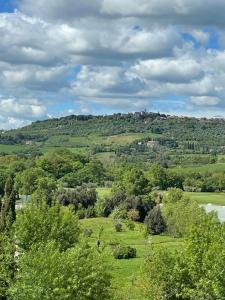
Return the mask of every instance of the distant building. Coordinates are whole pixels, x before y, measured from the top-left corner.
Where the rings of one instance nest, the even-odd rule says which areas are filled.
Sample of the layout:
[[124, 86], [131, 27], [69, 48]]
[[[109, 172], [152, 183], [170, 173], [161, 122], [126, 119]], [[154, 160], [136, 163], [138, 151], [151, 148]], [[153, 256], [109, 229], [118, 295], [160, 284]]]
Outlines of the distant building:
[[32, 145], [33, 143], [33, 141], [32, 140], [29, 140], [25, 141], [25, 144], [28, 145]]

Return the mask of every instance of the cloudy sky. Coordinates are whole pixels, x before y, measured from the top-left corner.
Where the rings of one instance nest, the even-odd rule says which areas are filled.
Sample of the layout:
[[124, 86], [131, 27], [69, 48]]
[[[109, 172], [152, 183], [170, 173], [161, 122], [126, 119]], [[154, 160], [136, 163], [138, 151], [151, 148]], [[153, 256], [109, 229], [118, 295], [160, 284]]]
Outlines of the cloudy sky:
[[47, 0], [0, 0], [0, 128], [11, 128], [21, 126], [35, 120], [72, 114], [102, 114], [118, 112], [130, 112], [144, 110], [164, 112], [170, 114], [213, 117], [217, 116], [225, 117], [225, 0]]

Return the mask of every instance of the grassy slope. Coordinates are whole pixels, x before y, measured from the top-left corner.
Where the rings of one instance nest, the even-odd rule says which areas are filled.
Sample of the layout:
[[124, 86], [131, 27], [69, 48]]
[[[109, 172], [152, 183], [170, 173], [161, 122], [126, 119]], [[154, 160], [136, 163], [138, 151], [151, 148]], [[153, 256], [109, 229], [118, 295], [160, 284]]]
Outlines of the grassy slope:
[[212, 204], [225, 206], [225, 193], [213, 193], [189, 192], [184, 193], [189, 196], [191, 199], [196, 200], [198, 203], [202, 204], [206, 204], [210, 203]]
[[218, 163], [214, 164], [207, 164], [199, 166], [187, 166], [189, 167], [179, 166], [172, 169], [180, 173], [187, 174], [185, 173], [197, 172], [204, 173], [212, 171], [210, 172], [219, 171], [217, 172], [224, 171], [225, 171], [225, 163]]
[[10, 145], [0, 144], [0, 152], [3, 152], [9, 154], [15, 153], [26, 150], [30, 148], [30, 146], [22, 145]]
[[[83, 153], [83, 154], [87, 153], [90, 148], [97, 145], [103, 145], [107, 146], [120, 145], [122, 146], [133, 142], [136, 140], [143, 139], [150, 136], [154, 137], [154, 134], [144, 133], [133, 133], [129, 134], [124, 134], [112, 136], [100, 136], [90, 135], [86, 137], [83, 136], [79, 137], [74, 137], [63, 135], [55, 136], [51, 136], [46, 142], [42, 143], [36, 143], [37, 148], [39, 148], [44, 153], [51, 151], [58, 147], [67, 148], [75, 153]], [[0, 144], [0, 152], [4, 152], [9, 154], [25, 150], [26, 149], [28, 150], [32, 147], [21, 144], [15, 145], [4, 145]]]
[[[87, 219], [81, 220], [81, 226], [84, 228], [90, 228], [94, 231], [90, 241], [94, 246], [96, 244], [100, 227], [103, 226], [104, 230], [101, 239], [101, 244], [104, 244], [110, 253], [109, 257], [109, 261], [112, 266], [113, 285], [115, 289], [119, 291], [120, 297], [122, 294], [122, 299], [130, 299], [135, 300], [140, 299], [144, 299], [141, 293], [139, 283], [141, 273], [141, 269], [144, 263], [144, 258], [147, 254], [152, 243], [153, 245], [161, 245], [172, 248], [176, 248], [182, 245], [182, 240], [173, 238], [166, 236], [150, 236], [147, 240], [144, 236], [144, 225], [142, 224], [136, 223], [136, 227], [134, 231], [129, 231], [124, 224], [123, 227], [123, 231], [119, 233], [115, 232], [111, 218], [95, 218], [93, 219]], [[106, 246], [113, 241], [118, 241], [124, 244], [134, 246], [137, 250], [137, 258], [129, 260], [117, 260], [112, 257], [110, 246]], [[135, 284], [131, 284], [133, 280]]]

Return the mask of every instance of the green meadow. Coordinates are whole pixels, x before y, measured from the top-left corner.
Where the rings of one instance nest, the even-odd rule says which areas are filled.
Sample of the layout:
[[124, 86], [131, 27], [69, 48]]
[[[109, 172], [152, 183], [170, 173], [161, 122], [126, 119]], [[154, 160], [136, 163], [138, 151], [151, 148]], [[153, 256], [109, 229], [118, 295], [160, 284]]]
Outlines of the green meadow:
[[179, 166], [172, 169], [174, 170], [181, 174], [185, 174], [193, 172], [205, 173], [210, 172], [224, 172], [225, 170], [225, 163], [217, 163], [213, 164], [206, 164], [198, 166], [199, 165], [193, 166]]
[[25, 151], [30, 149], [30, 146], [18, 144], [14, 145], [0, 144], [0, 153], [13, 154], [20, 152]]
[[[83, 228], [93, 229], [93, 233], [90, 238], [90, 243], [97, 246], [98, 235], [101, 227], [103, 229], [100, 241], [101, 241], [100, 248], [103, 248], [109, 260], [112, 270], [113, 288], [120, 287], [118, 293], [119, 299], [133, 300], [144, 299], [141, 291], [140, 280], [144, 264], [145, 258], [152, 246], [159, 246], [168, 247], [172, 249], [176, 249], [182, 246], [182, 239], [176, 239], [165, 235], [151, 236], [146, 237], [145, 232], [145, 225], [138, 223], [135, 224], [135, 231], [129, 231], [124, 222], [122, 232], [116, 232], [113, 225], [113, 220], [110, 218], [94, 218], [92, 219], [85, 219], [80, 221], [82, 229]], [[137, 252], [137, 258], [125, 260], [118, 260], [113, 258], [111, 245], [115, 243], [120, 243], [131, 246], [136, 248]], [[106, 190], [101, 189], [101, 193], [106, 193]]]
[[191, 199], [196, 201], [200, 204], [207, 204], [209, 203], [217, 205], [225, 206], [225, 193], [214, 193], [204, 192], [206, 193], [200, 192], [185, 192], [185, 194], [191, 198]]

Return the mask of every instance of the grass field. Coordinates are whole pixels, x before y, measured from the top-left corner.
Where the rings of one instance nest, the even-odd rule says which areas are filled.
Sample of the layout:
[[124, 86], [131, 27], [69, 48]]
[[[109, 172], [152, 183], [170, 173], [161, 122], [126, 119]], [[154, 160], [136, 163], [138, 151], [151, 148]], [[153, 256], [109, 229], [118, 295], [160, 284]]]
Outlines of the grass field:
[[207, 164], [199, 166], [189, 166], [187, 167], [183, 166], [179, 166], [172, 169], [176, 171], [179, 173], [183, 173], [184, 174], [193, 172], [206, 173], [212, 171], [212, 172], [216, 172], [225, 171], [225, 163], [218, 163], [214, 164]]
[[[61, 135], [51, 136], [47, 141], [43, 142], [39, 142], [34, 145], [44, 153], [48, 152], [57, 148], [67, 148], [75, 153], [82, 153], [84, 154], [88, 152], [91, 147], [98, 145], [111, 146], [116, 145], [120, 145], [122, 146], [133, 142], [136, 140], [143, 139], [147, 137], [153, 137], [157, 135], [149, 133], [132, 133], [128, 134], [123, 134], [111, 136], [101, 136], [93, 135], [76, 137], [65, 135]], [[20, 152], [27, 149], [30, 150], [31, 146], [21, 144], [15, 145], [5, 145], [0, 144], [0, 152], [3, 152], [9, 154]], [[105, 157], [102, 158], [105, 159]]]
[[195, 200], [200, 204], [207, 204], [209, 203], [217, 205], [225, 206], [225, 193], [212, 193], [194, 192], [185, 192], [185, 194], [189, 196], [191, 199]]
[[0, 144], [0, 152], [10, 154], [12, 154], [23, 151], [31, 149], [30, 148], [30, 146], [24, 145], [10, 145]]
[[113, 145], [111, 144], [124, 145], [130, 143], [136, 140], [141, 139], [148, 137], [149, 137], [150, 134], [142, 133], [134, 133], [130, 134], [123, 134], [111, 136], [101, 136], [91, 135], [87, 136], [73, 137], [65, 135], [59, 136], [53, 136], [48, 139], [44, 144], [45, 147], [55, 147], [59, 146], [72, 147], [88, 147], [96, 145]]
[[115, 152], [101, 152], [103, 153], [98, 153], [94, 155], [95, 158], [99, 160], [105, 165], [111, 164], [115, 162], [116, 158], [116, 156]]
[[[217, 205], [225, 206], [225, 193], [204, 192], [203, 192], [185, 192], [185, 194], [193, 200], [197, 201], [200, 204], [209, 204], [209, 203]], [[104, 188], [97, 188], [98, 197], [106, 197], [110, 195], [111, 189], [106, 187], [102, 187]]]
[[[136, 222], [136, 227], [134, 231], [129, 231], [124, 224], [123, 227], [123, 231], [118, 233], [115, 230], [113, 226], [113, 222], [111, 218], [95, 218], [93, 219], [85, 219], [80, 221], [82, 228], [89, 228], [93, 230], [93, 234], [90, 238], [90, 244], [96, 245], [100, 228], [103, 227], [103, 232], [101, 238], [101, 245], [107, 246], [105, 251], [109, 251], [109, 262], [112, 266], [113, 287], [117, 290], [122, 298], [120, 299], [133, 300], [144, 299], [139, 286], [140, 279], [145, 257], [147, 255], [151, 245], [169, 247], [172, 249], [182, 246], [182, 239], [176, 239], [166, 236], [149, 236], [147, 239], [144, 234], [144, 225]], [[113, 258], [109, 244], [113, 242], [119, 242], [128, 245], [134, 246], [137, 250], [137, 258], [128, 260], [117, 260]], [[102, 190], [103, 194], [106, 191]]]
[[99, 198], [103, 198], [109, 196], [110, 196], [111, 190], [110, 188], [106, 187], [101, 187], [103, 188], [99, 188], [95, 189], [97, 190], [97, 193]]

